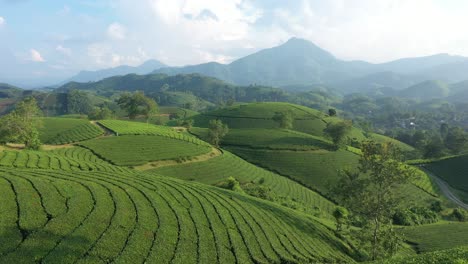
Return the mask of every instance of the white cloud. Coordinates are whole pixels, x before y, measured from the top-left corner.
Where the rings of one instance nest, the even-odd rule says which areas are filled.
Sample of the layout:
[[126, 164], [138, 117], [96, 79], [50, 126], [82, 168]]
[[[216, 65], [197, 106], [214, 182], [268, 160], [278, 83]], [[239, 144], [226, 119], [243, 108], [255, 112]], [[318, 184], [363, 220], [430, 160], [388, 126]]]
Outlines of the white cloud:
[[62, 54], [68, 56], [68, 57], [71, 56], [72, 52], [70, 48], [66, 48], [61, 45], [59, 45], [56, 47], [56, 51], [57, 51]]
[[45, 60], [42, 56], [37, 50], [33, 49], [31, 49], [30, 52], [30, 59], [35, 62], [45, 62]]
[[0, 26], [3, 26], [5, 23], [5, 19], [4, 18], [0, 16]]
[[126, 35], [126, 31], [125, 27], [118, 23], [112, 23], [107, 29], [107, 35], [112, 39], [117, 40], [121, 40], [125, 39]]

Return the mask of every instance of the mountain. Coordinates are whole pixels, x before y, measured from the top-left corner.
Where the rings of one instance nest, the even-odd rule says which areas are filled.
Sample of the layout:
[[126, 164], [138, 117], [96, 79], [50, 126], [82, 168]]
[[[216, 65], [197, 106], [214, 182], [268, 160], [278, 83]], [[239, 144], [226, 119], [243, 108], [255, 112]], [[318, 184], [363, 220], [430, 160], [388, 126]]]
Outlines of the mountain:
[[345, 61], [337, 59], [333, 55], [310, 42], [306, 40], [296, 38], [292, 38], [282, 45], [260, 51], [237, 60], [229, 64], [208, 63], [183, 67], [162, 68], [153, 72], [155, 73], [180, 74], [197, 73], [217, 78], [234, 84], [243, 85], [257, 84], [277, 86], [306, 85], [316, 83], [325, 83], [335, 80], [343, 80], [359, 76], [368, 72], [372, 64], [360, 61]]
[[400, 92], [398, 96], [411, 99], [421, 100], [425, 100], [438, 99], [444, 98], [450, 95], [450, 87], [447, 83], [437, 80], [428, 80], [430, 81], [425, 81], [412, 86], [405, 89]]
[[139, 66], [135, 67], [124, 65], [112, 68], [95, 71], [81, 71], [81, 72], [62, 83], [73, 82], [93, 82], [101, 80], [108, 77], [125, 75], [133, 73], [136, 74], [147, 74], [155, 70], [163, 67], [167, 67], [166, 65], [156, 60], [148, 60]]
[[362, 88], [368, 92], [374, 88], [399, 90], [425, 80], [437, 79], [449, 82], [454, 82], [468, 79], [468, 58], [446, 54], [438, 54], [429, 56], [410, 58], [405, 58], [385, 63], [375, 64], [362, 61], [347, 61], [338, 59], [329, 52], [306, 40], [297, 38], [292, 38], [282, 45], [262, 50], [237, 60], [229, 64], [222, 64], [214, 62], [180, 67], [168, 67], [157, 69], [153, 73], [163, 73], [171, 75], [196, 73], [217, 78], [233, 84], [244, 85], [256, 84], [280, 87], [294, 87], [309, 86], [315, 84], [325, 84], [346, 91], [347, 87], [352, 91], [358, 91]]
[[429, 56], [410, 58], [406, 58], [395, 60], [390, 62], [382, 63], [375, 66], [381, 71], [390, 71], [402, 74], [422, 74], [438, 66], [443, 65], [468, 61], [468, 58], [460, 56], [446, 54], [444, 53]]
[[376, 91], [385, 91], [390, 92], [394, 90], [401, 90], [425, 80], [425, 77], [422, 76], [401, 74], [390, 71], [384, 72], [379, 72], [348, 80], [338, 82], [334, 82], [329, 85], [347, 93], [357, 92], [366, 93], [372, 93]]

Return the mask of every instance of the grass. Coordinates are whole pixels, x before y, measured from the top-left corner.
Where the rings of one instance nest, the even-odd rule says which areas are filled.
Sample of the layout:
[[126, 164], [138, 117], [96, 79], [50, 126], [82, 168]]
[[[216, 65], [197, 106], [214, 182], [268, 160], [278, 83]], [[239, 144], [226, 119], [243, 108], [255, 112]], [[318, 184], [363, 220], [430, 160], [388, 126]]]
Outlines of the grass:
[[179, 132], [169, 127], [161, 126], [154, 125], [145, 123], [124, 121], [118, 120], [105, 120], [99, 121], [99, 125], [100, 124], [118, 135], [154, 135], [185, 141], [199, 145], [203, 145], [208, 146], [209, 144], [187, 133]]
[[441, 223], [420, 226], [406, 227], [401, 231], [409, 242], [416, 244], [418, 252], [428, 252], [448, 249], [461, 246], [468, 246], [467, 233], [468, 235], [468, 223], [452, 222], [439, 222]]
[[242, 182], [253, 182], [270, 188], [277, 196], [294, 201], [295, 203], [299, 203], [304, 210], [309, 213], [316, 213], [315, 207], [319, 208], [321, 211], [330, 215], [334, 209], [335, 205], [316, 193], [294, 181], [258, 167], [245, 161], [242, 159], [224, 150], [222, 155], [204, 162], [200, 162], [180, 165], [163, 167], [156, 169], [150, 172], [162, 175], [174, 177], [181, 179], [200, 182], [207, 184], [215, 184], [220, 182], [231, 176]]
[[131, 135], [108, 137], [81, 142], [79, 145], [91, 150], [100, 157], [116, 165], [125, 166], [135, 166], [144, 164], [151, 161], [176, 159], [201, 155], [211, 151], [211, 147], [168, 137], [163, 136]]
[[308, 263], [355, 262], [343, 252], [352, 251], [327, 228], [305, 215], [283, 207], [239, 194], [201, 184], [162, 177], [130, 173], [80, 172], [71, 173], [59, 171], [13, 169], [0, 168], [0, 190], [2, 194], [0, 221], [0, 232], [3, 238], [0, 247], [0, 263], [111, 263]]

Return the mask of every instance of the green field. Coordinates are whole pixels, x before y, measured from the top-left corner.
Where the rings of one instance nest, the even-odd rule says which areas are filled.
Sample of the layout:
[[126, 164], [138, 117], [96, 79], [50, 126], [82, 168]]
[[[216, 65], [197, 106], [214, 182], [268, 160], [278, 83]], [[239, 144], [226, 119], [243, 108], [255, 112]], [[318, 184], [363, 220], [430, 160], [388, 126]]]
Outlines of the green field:
[[125, 166], [132, 166], [141, 165], [153, 161], [177, 159], [183, 157], [192, 157], [207, 153], [211, 151], [211, 147], [163, 136], [131, 135], [126, 135], [122, 136], [116, 136], [108, 137], [81, 142], [79, 145], [91, 150], [100, 157], [116, 165]]
[[64, 150], [48, 152], [40, 151], [10, 151], [6, 150], [0, 151], [0, 166], [5, 167], [40, 169], [60, 170], [67, 171], [127, 171], [127, 169], [111, 165], [102, 161], [97, 161], [95, 156], [86, 149], [78, 148], [66, 149], [66, 155], [62, 155], [65, 153], [65, 148]]
[[464, 192], [468, 192], [468, 155], [463, 155], [465, 156], [460, 156], [442, 160], [426, 164], [424, 167], [433, 173], [437, 176], [443, 179], [453, 187], [460, 190]]
[[349, 168], [349, 169], [357, 167], [359, 156], [350, 152], [344, 150], [334, 151], [321, 150], [311, 151], [281, 151], [261, 150], [233, 147], [228, 147], [228, 150], [251, 162], [260, 166], [290, 177], [297, 181], [306, 185], [323, 193], [327, 193], [329, 185], [335, 183], [339, 176], [339, 170]]
[[415, 149], [415, 148], [398, 140], [382, 135], [374, 133], [371, 133], [370, 139], [375, 141], [378, 142], [390, 142], [394, 144], [398, 147], [403, 151], [414, 151]]
[[281, 103], [266, 102], [262, 103], [258, 103], [242, 104], [202, 114], [193, 117], [195, 126], [200, 127], [207, 127], [210, 119], [220, 119], [231, 128], [263, 128], [265, 129], [278, 128], [278, 124], [272, 120], [272, 118], [276, 112], [284, 112], [288, 111], [292, 113], [295, 119], [293, 123], [295, 130], [315, 135], [321, 136], [326, 125], [325, 114], [319, 111], [309, 108], [303, 106], [286, 103]]
[[99, 121], [99, 125], [100, 124], [113, 132], [118, 135], [154, 135], [166, 137], [185, 141], [200, 145], [204, 145], [208, 146], [209, 144], [187, 133], [179, 132], [169, 127], [161, 126], [154, 125], [145, 123], [124, 121], [118, 120], [105, 120]]
[[442, 263], [446, 264], [453, 263], [465, 263], [468, 258], [468, 247], [462, 247], [458, 248], [427, 253], [416, 256], [406, 257], [400, 257], [381, 261], [377, 261], [376, 263], [391, 264], [437, 264]]
[[0, 262], [5, 263], [155, 263], [309, 263], [354, 262], [349, 256], [343, 253], [348, 247], [328, 229], [306, 215], [264, 201], [206, 185], [155, 176], [148, 177], [131, 173], [79, 172], [69, 173], [60, 171], [13, 169], [0, 168], [0, 190], [2, 197], [0, 220], [0, 232], [2, 236], [0, 247]]
[[164, 167], [152, 170], [151, 172], [162, 175], [174, 177], [186, 180], [192, 180], [208, 184], [215, 184], [220, 182], [231, 176], [242, 182], [253, 182], [257, 183], [263, 181], [262, 185], [270, 188], [279, 197], [292, 199], [294, 201], [301, 204], [303, 209], [307, 212], [313, 213], [315, 207], [319, 208], [326, 213], [331, 214], [336, 206], [318, 194], [303, 186], [289, 179], [260, 168], [243, 160], [227, 151], [223, 151], [223, 155], [214, 158], [207, 161]]
[[419, 252], [427, 252], [448, 249], [460, 246], [468, 246], [468, 241], [467, 237], [468, 231], [468, 223], [452, 222], [440, 222], [442, 223], [411, 227], [405, 227], [402, 231], [407, 240], [416, 245]]
[[89, 121], [82, 119], [69, 118], [51, 117], [42, 118], [43, 122], [43, 126], [39, 129], [41, 143], [42, 142], [47, 144], [54, 141], [57, 136], [62, 133], [72, 130], [80, 125], [84, 125], [89, 123]]
[[[228, 134], [222, 139], [222, 144], [232, 146], [241, 146], [255, 148], [264, 148], [274, 150], [307, 150], [328, 149], [332, 149], [333, 147], [332, 143], [322, 138], [291, 130], [275, 129], [230, 129]], [[208, 140], [207, 136], [208, 132], [207, 129], [195, 127], [190, 130], [190, 131], [203, 139]]]

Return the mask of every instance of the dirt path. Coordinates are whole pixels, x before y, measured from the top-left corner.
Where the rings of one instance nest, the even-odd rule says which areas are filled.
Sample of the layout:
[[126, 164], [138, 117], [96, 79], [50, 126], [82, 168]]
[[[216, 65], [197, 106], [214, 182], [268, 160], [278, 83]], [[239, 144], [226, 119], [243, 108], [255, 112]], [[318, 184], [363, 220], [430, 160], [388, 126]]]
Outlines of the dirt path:
[[436, 183], [439, 187], [443, 194], [451, 201], [462, 208], [468, 210], [468, 204], [467, 204], [462, 201], [452, 192], [451, 188], [448, 183], [447, 183], [427, 170], [421, 167]]
[[205, 161], [211, 159], [220, 155], [222, 155], [222, 153], [219, 149], [215, 148], [212, 148], [211, 152], [204, 154], [198, 156], [192, 157], [192, 159], [180, 162], [178, 162], [174, 160], [168, 160], [156, 161], [152, 162], [139, 166], [134, 167], [134, 169], [141, 171], [143, 171], [162, 167], [178, 165], [192, 163]]

